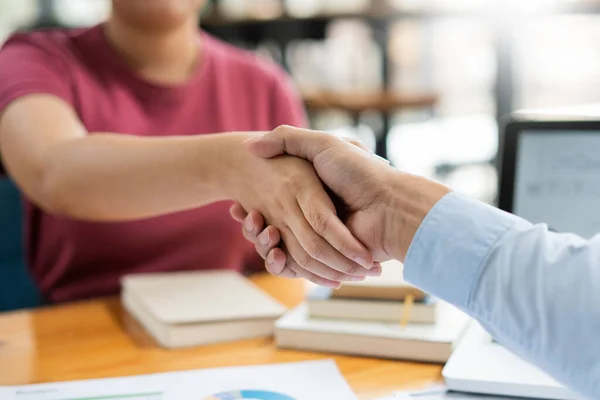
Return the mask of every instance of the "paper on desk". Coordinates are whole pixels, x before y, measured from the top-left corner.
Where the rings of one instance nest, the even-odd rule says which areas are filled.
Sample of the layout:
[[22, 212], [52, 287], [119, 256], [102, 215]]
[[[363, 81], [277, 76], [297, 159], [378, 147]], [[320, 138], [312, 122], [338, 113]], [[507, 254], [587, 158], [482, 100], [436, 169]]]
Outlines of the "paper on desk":
[[409, 391], [395, 392], [393, 396], [380, 399], [378, 400], [496, 400], [526, 400], [522, 398], [508, 397], [502, 397], [483, 395], [454, 392], [447, 391], [439, 387], [418, 391]]
[[210, 369], [129, 377], [44, 384], [0, 388], [0, 400], [6, 400], [189, 400], [228, 400], [243, 399], [266, 400], [356, 400], [356, 397], [332, 360], [258, 366]]

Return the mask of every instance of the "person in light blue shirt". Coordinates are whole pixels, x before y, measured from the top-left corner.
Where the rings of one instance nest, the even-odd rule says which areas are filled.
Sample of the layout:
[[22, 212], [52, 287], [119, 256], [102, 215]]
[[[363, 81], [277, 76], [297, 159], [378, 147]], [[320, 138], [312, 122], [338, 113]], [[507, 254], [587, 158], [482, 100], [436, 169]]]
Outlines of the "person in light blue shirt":
[[[368, 248], [376, 262], [397, 259], [404, 262], [404, 276], [407, 281], [458, 307], [479, 321], [497, 341], [567, 386], [591, 398], [600, 399], [600, 235], [587, 240], [575, 235], [551, 232], [544, 224], [536, 225], [452, 191], [444, 186], [424, 178], [403, 173], [378, 160], [375, 156], [345, 141], [323, 133], [281, 126], [271, 133], [250, 140], [246, 145], [256, 155], [267, 158], [285, 153], [307, 159], [312, 162], [319, 176], [343, 205], [347, 214], [346, 222], [352, 233]], [[303, 276], [302, 269], [311, 269], [312, 259], [294, 260], [285, 250], [286, 231], [265, 224], [263, 217], [255, 212], [246, 213], [238, 204], [230, 209], [233, 217], [244, 224], [244, 233], [264, 259], [266, 267], [272, 274], [289, 277]], [[308, 254], [327, 265], [317, 242]], [[326, 272], [311, 271], [334, 282], [339, 272], [333, 269]], [[328, 220], [324, 217], [318, 230], [327, 229]]]

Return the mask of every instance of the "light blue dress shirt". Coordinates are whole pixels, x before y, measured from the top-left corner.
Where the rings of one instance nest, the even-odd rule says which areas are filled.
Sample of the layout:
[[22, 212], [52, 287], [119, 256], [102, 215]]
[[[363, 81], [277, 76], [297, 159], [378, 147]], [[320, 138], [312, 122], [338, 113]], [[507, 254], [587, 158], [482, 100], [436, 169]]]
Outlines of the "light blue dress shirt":
[[429, 213], [414, 237], [405, 260], [404, 274], [407, 281], [458, 307], [479, 321], [497, 341], [524, 359], [537, 366], [568, 387], [594, 399], [600, 399], [600, 234], [587, 241], [575, 235], [549, 232], [545, 225], [534, 225], [520, 218], [456, 193], [449, 193]]

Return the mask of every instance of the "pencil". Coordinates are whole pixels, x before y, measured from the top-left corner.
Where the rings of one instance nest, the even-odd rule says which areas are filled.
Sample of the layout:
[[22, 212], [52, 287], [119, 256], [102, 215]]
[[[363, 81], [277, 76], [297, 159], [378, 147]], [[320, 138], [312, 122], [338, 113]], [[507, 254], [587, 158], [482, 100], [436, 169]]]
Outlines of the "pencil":
[[404, 300], [404, 304], [402, 316], [400, 322], [401, 327], [405, 327], [409, 320], [412, 309], [414, 302], [414, 297], [412, 294], [408, 294], [405, 298]]

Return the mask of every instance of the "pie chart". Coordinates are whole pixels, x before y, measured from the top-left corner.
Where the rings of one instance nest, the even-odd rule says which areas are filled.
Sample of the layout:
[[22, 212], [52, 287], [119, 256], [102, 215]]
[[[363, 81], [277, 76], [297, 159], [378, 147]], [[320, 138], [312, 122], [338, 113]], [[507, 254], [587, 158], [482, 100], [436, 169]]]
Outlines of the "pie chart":
[[257, 390], [244, 390], [240, 391], [225, 392], [216, 394], [202, 400], [204, 400], [271, 400], [297, 400], [289, 396], [279, 393], [269, 391]]

